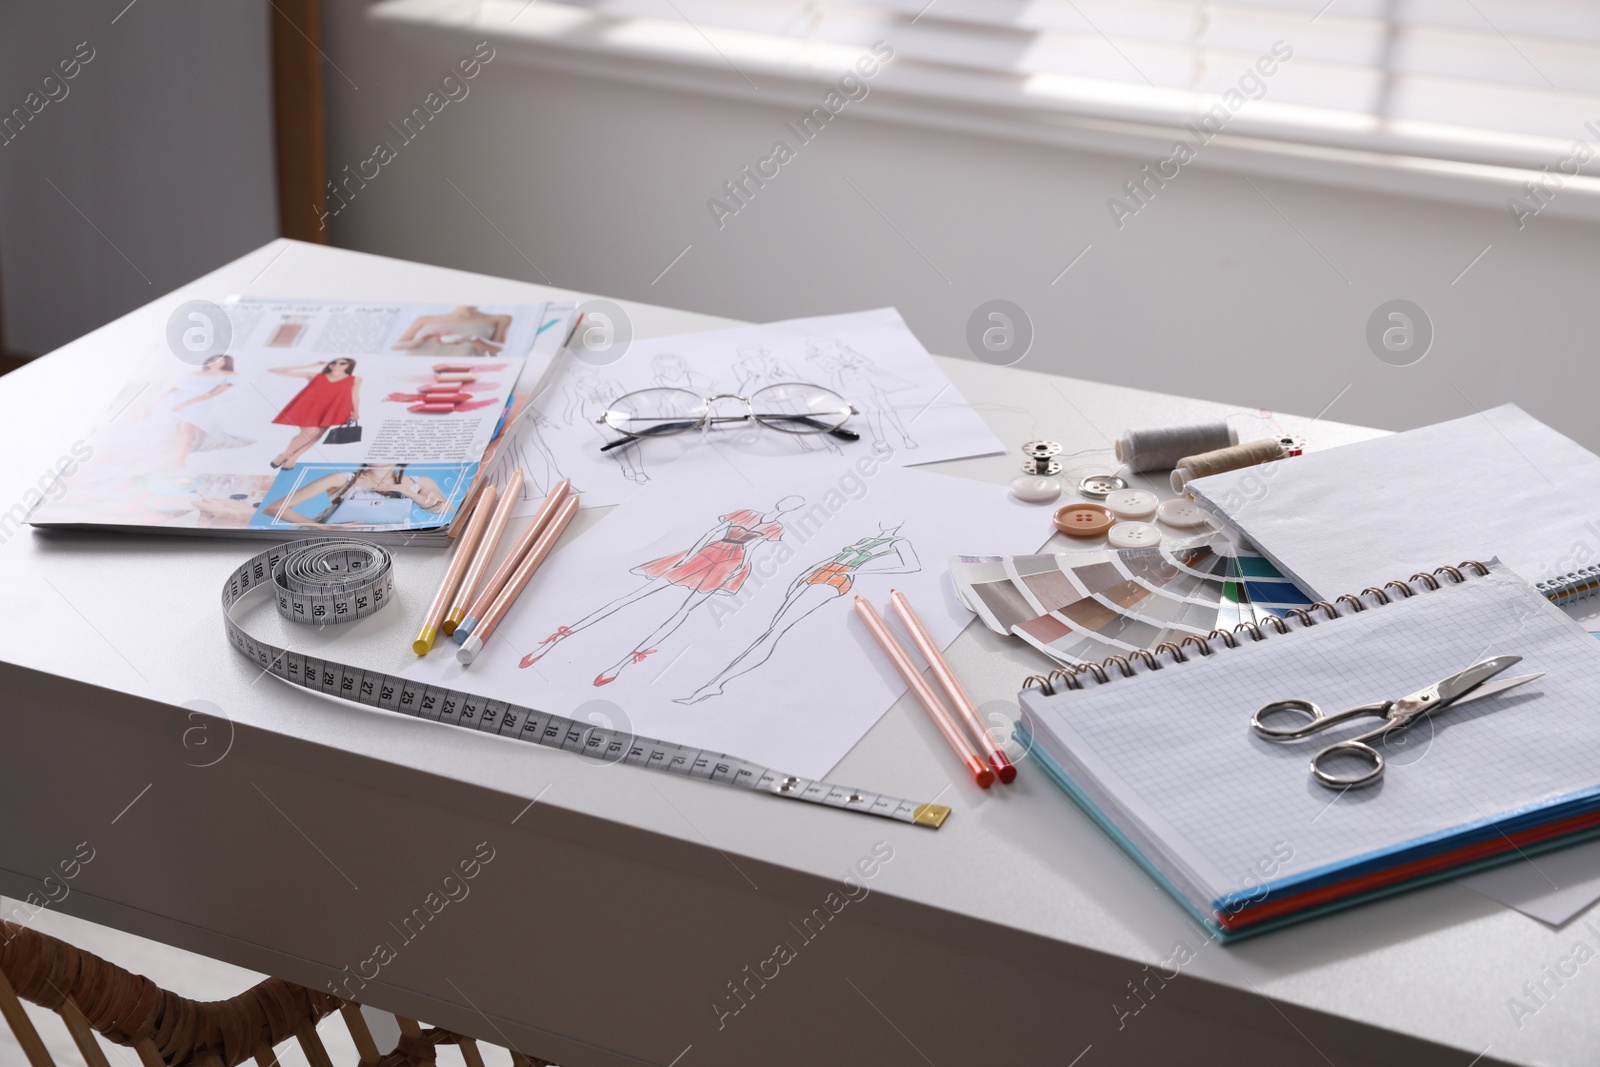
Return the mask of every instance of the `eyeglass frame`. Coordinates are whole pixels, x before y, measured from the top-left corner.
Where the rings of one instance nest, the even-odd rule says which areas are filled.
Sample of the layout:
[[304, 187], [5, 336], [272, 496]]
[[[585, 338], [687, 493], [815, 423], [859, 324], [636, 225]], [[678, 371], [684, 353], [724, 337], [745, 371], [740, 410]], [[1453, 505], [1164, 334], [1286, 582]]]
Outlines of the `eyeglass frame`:
[[[665, 432], [634, 434], [613, 425], [607, 421], [607, 416], [613, 412], [610, 406], [594, 422], [624, 435], [621, 439], [607, 443], [600, 448], [603, 452], [655, 437], [670, 437], [696, 429], [703, 429], [717, 422], [762, 422], [753, 407], [753, 396], [766, 390], [786, 386], [801, 386], [830, 393], [843, 401], [847, 409], [845, 420], [852, 416], [861, 414], [859, 408], [835, 391], [815, 383], [799, 382], [777, 382], [764, 386], [748, 396], [730, 393], [723, 393], [700, 398], [706, 409], [704, 415], [697, 420], [682, 420], [685, 424], [682, 428]], [[783, 430], [777, 427], [771, 428], [798, 436], [824, 433], [844, 441], [857, 441], [861, 436], [859, 432], [845, 428], [842, 423], [832, 428], [801, 432]], [[720, 399], [734, 399], [742, 401], [747, 407], [747, 413], [739, 416], [712, 416], [712, 405]], [[692, 391], [672, 386], [655, 386], [628, 392], [613, 399], [609, 404], [614, 404], [628, 397], [651, 392], [684, 392], [692, 395]], [[784, 414], [767, 418], [806, 419], [804, 415]]]

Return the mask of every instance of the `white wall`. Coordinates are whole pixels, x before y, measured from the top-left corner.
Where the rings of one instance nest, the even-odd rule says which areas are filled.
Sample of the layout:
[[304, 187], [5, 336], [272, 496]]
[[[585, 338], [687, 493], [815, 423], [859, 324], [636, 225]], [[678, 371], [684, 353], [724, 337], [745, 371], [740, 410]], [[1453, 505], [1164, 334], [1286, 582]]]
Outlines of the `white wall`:
[[[895, 304], [933, 351], [966, 355], [965, 322], [978, 303], [999, 296], [1023, 306], [1037, 333], [1024, 367], [1314, 415], [1349, 386], [1327, 417], [1401, 429], [1513, 400], [1597, 450], [1600, 438], [1585, 392], [1600, 385], [1591, 351], [1600, 247], [1595, 226], [1543, 216], [1518, 233], [1508, 212], [1273, 179], [1206, 170], [1202, 156], [1119, 232], [1105, 203], [1145, 160], [1097, 155], [873, 120], [874, 97], [853, 105], [719, 232], [705, 204], [725, 180], [764, 154], [797, 108], [667, 91], [532, 68], [503, 48], [493, 64], [330, 223], [338, 245], [759, 321]], [[331, 169], [363, 158], [469, 48], [459, 36], [419, 46], [363, 19], [364, 2], [344, 0], [324, 13], [328, 53], [363, 88], [329, 93]], [[1378, 304], [1399, 297], [1421, 304], [1437, 329], [1432, 351], [1414, 367], [1386, 366], [1366, 346], [1366, 320]], [[1093, 247], [1058, 283], [1051, 282], [1087, 244]], [[694, 246], [659, 282], [651, 282], [688, 244]], [[1452, 285], [1471, 260], [1492, 243], [1490, 252]]]
[[39, 355], [277, 236], [268, 29], [266, 0], [98, 0], [0, 4], [0, 115], [10, 115], [84, 41], [94, 56], [71, 81], [47, 87], [59, 100], [45, 104], [0, 151], [0, 261], [8, 348]]

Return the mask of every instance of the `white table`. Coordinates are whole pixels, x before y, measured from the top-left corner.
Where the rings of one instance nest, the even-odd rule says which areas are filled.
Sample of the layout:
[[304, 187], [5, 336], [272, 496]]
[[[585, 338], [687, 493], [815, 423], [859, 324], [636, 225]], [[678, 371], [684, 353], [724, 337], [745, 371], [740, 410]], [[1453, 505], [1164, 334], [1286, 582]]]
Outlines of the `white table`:
[[[907, 698], [895, 706], [830, 776], [832, 780], [952, 805], [955, 814], [938, 833], [573, 757], [398, 716], [353, 710], [264, 678], [223, 642], [217, 597], [226, 572], [259, 543], [180, 537], [42, 536], [25, 528], [0, 547], [0, 707], [1, 893], [23, 898], [85, 840], [95, 851], [55, 907], [100, 922], [319, 988], [384, 942], [398, 950], [359, 995], [368, 1002], [571, 1065], [897, 1063], [1194, 1063], [1592, 1064], [1600, 1041], [1600, 962], [1555, 986], [1544, 975], [1579, 942], [1600, 946], [1583, 920], [1556, 932], [1451, 884], [1429, 888], [1226, 948], [1212, 945], [1043, 776], [1024, 764], [1017, 784], [984, 792], [962, 778], [933, 728]], [[14, 502], [89, 429], [180, 300], [244, 294], [492, 302], [571, 296], [542, 287], [280, 240], [0, 380], [0, 503]], [[1123, 426], [1193, 421], [1237, 408], [945, 358], [941, 366], [1011, 444], [1038, 430], [1073, 450], [1103, 447]], [[332, 638], [347, 661], [399, 668], [416, 612], [443, 566], [437, 551], [400, 551], [401, 607]], [[1013, 702], [1019, 680], [1041, 665], [1026, 649], [972, 626], [949, 653], [979, 702]], [[878, 841], [894, 850], [869, 887], [808, 943], [794, 929]], [[424, 922], [401, 922], [484, 840], [496, 851], [461, 898]], [[211, 701], [232, 721], [231, 749], [214, 767], [201, 763], [185, 701]], [[630, 303], [638, 336], [711, 328], [725, 320]], [[1281, 415], [1282, 424], [1323, 448], [1377, 432]], [[949, 474], [1002, 482], [1018, 469], [1017, 453], [940, 465]], [[1517, 1026], [1507, 1000], [1543, 980], [1552, 994]], [[782, 940], [799, 951], [764, 987], [749, 977]], [[1197, 956], [1164, 986], [1149, 969], [1183, 942]], [[164, 586], [171, 606], [153, 611], [140, 589]], [[736, 1015], [730, 1009], [732, 981], [755, 994]]]

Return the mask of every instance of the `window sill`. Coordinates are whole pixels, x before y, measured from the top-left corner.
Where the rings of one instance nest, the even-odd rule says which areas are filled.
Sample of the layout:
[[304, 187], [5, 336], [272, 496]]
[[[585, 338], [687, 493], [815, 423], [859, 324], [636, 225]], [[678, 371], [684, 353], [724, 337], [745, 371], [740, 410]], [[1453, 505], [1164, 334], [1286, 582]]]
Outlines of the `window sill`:
[[[440, 33], [489, 42], [516, 63], [669, 90], [729, 97], [774, 106], [811, 109], [868, 48], [706, 28], [710, 38], [685, 21], [612, 18], [586, 9], [526, 0], [385, 0], [369, 8], [368, 17], [406, 39], [437, 40]], [[891, 61], [870, 83], [870, 104], [858, 113], [874, 119], [1132, 158], [1153, 164], [1171, 155], [1176, 141], [1194, 142], [1194, 135], [1152, 115], [1150, 107], [1102, 97], [1091, 105], [1064, 103], [1057, 83]], [[1451, 202], [1499, 211], [1510, 221], [1509, 198], [1527, 199], [1523, 184], [1544, 175], [1528, 151], [1506, 162], [1469, 162], [1376, 150], [1349, 143], [1310, 144], [1250, 133], [1248, 128], [1272, 129], [1269, 121], [1249, 116], [1247, 107], [1232, 124], [1237, 132], [1216, 133], [1189, 166]], [[1600, 222], [1600, 177], [1569, 176], [1539, 215]], [[1550, 151], [1551, 171], [1563, 151]]]

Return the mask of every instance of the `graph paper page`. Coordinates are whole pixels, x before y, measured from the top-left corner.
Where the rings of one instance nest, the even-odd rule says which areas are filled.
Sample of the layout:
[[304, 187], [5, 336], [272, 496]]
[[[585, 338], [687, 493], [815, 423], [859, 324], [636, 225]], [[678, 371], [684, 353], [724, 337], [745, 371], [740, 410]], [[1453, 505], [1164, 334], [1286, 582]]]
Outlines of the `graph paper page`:
[[[1031, 691], [1023, 696], [1035, 721], [1099, 783], [1119, 820], [1130, 817], [1220, 894], [1263, 882], [1262, 861], [1277, 861], [1271, 882], [1351, 861], [1600, 784], [1600, 643], [1497, 563], [1489, 574], [1354, 613], [1269, 637], [1184, 662], [1049, 697]], [[1312, 700], [1331, 713], [1361, 703], [1406, 695], [1491, 655], [1522, 655], [1508, 676], [1543, 671], [1546, 676], [1511, 692], [1442, 711], [1386, 746], [1387, 773], [1377, 785], [1338, 792], [1313, 781], [1307, 764], [1315, 751], [1361, 726], [1290, 744], [1273, 744], [1253, 734], [1249, 721], [1257, 708], [1276, 699]]]

